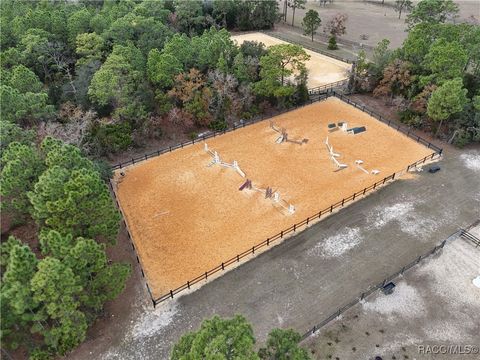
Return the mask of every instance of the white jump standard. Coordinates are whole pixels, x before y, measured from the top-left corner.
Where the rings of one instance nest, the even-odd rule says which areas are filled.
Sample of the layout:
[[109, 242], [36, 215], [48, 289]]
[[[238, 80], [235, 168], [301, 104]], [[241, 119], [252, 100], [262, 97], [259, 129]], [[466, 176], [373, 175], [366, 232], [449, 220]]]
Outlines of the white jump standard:
[[348, 167], [348, 165], [341, 163], [335, 158], [340, 157], [340, 154], [334, 152], [333, 146], [329, 144], [328, 139], [328, 135], [325, 141], [325, 144], [329, 153], [329, 156], [332, 161], [337, 168], [337, 171]]
[[212, 162], [207, 165], [209, 167], [215, 164], [217, 164], [221, 166], [229, 168], [233, 168], [240, 176], [245, 177], [246, 177], [245, 173], [241, 170], [239, 166], [237, 161], [234, 160], [232, 164], [223, 162], [217, 152], [215, 151], [210, 150], [207, 144], [205, 142], [204, 147], [205, 151], [210, 154], [213, 158]]
[[[358, 168], [367, 174], [370, 174], [368, 170], [367, 170], [362, 166], [363, 162], [363, 160], [355, 160], [355, 163]], [[380, 173], [380, 171], [375, 169], [371, 171], [372, 176], [373, 175], [376, 175]]]

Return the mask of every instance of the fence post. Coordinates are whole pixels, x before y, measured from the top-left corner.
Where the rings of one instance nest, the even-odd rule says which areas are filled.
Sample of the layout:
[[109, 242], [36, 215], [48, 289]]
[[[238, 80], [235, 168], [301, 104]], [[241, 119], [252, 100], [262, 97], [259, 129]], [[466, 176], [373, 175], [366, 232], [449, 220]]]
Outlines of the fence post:
[[205, 279], [209, 278], [208, 277], [208, 272], [205, 272]]
[[173, 297], [173, 292], [174, 291], [170, 290], [170, 295], [172, 299]]
[[283, 238], [283, 229], [280, 234], [281, 238]]
[[294, 224], [293, 229], [294, 233], [296, 230], [296, 224]]
[[190, 283], [191, 282], [187, 281], [187, 286], [189, 290], [190, 288]]
[[269, 246], [269, 243], [270, 239], [268, 237], [267, 239], [267, 246]]

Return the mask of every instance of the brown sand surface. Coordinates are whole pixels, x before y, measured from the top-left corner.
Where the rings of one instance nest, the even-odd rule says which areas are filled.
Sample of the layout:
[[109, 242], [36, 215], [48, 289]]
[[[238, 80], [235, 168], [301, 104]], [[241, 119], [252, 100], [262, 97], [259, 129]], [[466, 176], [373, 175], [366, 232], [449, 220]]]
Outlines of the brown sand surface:
[[[215, 165], [208, 167], [212, 159], [204, 150], [204, 144], [200, 143], [162, 155], [122, 170], [127, 173], [117, 184], [117, 195], [154, 296], [159, 296], [231, 258], [284, 229], [391, 174], [403, 169], [409, 164], [430, 154], [430, 150], [357, 109], [335, 98], [328, 99], [273, 118], [276, 124], [287, 129], [290, 139], [308, 138], [308, 144], [274, 143], [279, 134], [271, 129], [267, 120], [208, 140], [208, 147], [217, 151], [223, 161], [231, 163], [234, 159], [252, 182], [260, 187], [270, 186], [297, 209], [294, 214], [289, 214], [259, 193], [252, 190], [237, 190], [245, 180], [232, 169]], [[355, 136], [341, 131], [327, 133], [327, 123], [347, 120], [349, 127], [366, 125], [367, 131]], [[339, 161], [348, 165], [346, 169], [337, 172], [329, 157], [324, 143], [327, 134], [335, 152], [341, 154]], [[358, 159], [362, 159], [367, 170], [379, 169], [379, 175], [365, 174], [353, 164]]]
[[[303, 49], [312, 57], [307, 61], [306, 66], [309, 72], [308, 79], [308, 88], [311, 88], [327, 84], [346, 79], [348, 78], [348, 72], [351, 67], [351, 65], [307, 49]], [[257, 32], [232, 36], [232, 40], [236, 41], [240, 45], [245, 41], [256, 41], [264, 43], [268, 47], [280, 44], [287, 44], [287, 42], [281, 40], [262, 33]]]

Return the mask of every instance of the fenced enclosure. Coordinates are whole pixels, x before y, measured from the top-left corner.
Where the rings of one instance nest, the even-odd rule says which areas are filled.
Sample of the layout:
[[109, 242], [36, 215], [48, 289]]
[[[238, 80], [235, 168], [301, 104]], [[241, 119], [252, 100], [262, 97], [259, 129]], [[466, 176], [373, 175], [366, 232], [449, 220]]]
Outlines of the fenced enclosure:
[[385, 285], [416, 265], [422, 260], [436, 253], [438, 250], [443, 248], [448, 240], [454, 239], [460, 235], [460, 231], [457, 231], [448, 238], [432, 249], [420, 256], [410, 263], [404, 266], [397, 272], [385, 278], [380, 282], [372, 286], [360, 294], [354, 299], [340, 308], [328, 317], [316, 324], [310, 329], [303, 334], [300, 341], [304, 340], [315, 333], [349, 309], [357, 304], [369, 296], [376, 291], [384, 287]]
[[[385, 278], [380, 282], [370, 287], [359, 295], [354, 299], [340, 308], [329, 316], [316, 324], [302, 335], [300, 342], [304, 340], [318, 331], [329, 323], [337, 318], [346, 311], [354, 306], [378, 290], [384, 287], [388, 283], [400, 276], [426, 258], [436, 253], [448, 243], [460, 237], [462, 237], [473, 242], [476, 246], [479, 246], [478, 239], [466, 230], [461, 228], [453, 233], [440, 243], [408, 264], [404, 266], [396, 272]], [[480, 220], [469, 226], [469, 229], [477, 225], [480, 221]]]
[[[384, 118], [380, 115], [369, 109], [352, 101], [341, 94], [334, 91], [330, 91], [316, 101], [324, 100], [331, 96], [334, 96], [354, 106], [362, 111], [433, 150], [432, 153], [409, 165], [406, 168], [391, 174], [376, 182], [355, 192], [348, 196], [286, 228], [274, 235], [263, 240], [255, 245], [220, 263], [216, 266], [189, 280], [180, 286], [174, 288], [158, 297], [154, 297], [148, 283], [146, 285], [152, 302], [154, 306], [186, 290], [237, 264], [243, 259], [278, 243], [287, 236], [303, 229], [314, 222], [326, 216], [373, 191], [391, 181], [411, 168], [441, 156], [442, 150], [429, 142], [419, 137], [409, 130], [399, 126]], [[133, 159], [129, 162], [115, 165], [113, 169], [120, 169], [127, 165], [134, 164], [165, 153], [188, 146], [225, 133], [233, 131], [258, 122], [265, 119], [261, 118], [243, 123], [239, 126], [235, 126], [222, 132], [214, 132], [201, 137], [201, 138], [150, 153], [144, 156]], [[127, 222], [123, 220], [133, 249], [142, 274], [145, 279], [145, 274], [143, 270], [137, 253], [132, 238]], [[283, 113], [293, 110], [289, 109], [281, 112]], [[118, 201], [114, 190], [116, 202], [118, 206]]]

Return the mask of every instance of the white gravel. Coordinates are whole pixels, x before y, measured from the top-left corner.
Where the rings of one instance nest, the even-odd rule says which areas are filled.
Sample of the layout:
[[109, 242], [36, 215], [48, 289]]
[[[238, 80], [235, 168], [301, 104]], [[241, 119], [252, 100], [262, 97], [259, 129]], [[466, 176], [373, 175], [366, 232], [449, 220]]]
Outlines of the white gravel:
[[460, 155], [460, 159], [464, 162], [465, 166], [470, 169], [477, 172], [480, 172], [480, 152], [470, 152], [472, 153], [468, 153], [462, 154]]
[[319, 256], [328, 258], [341, 256], [358, 245], [362, 240], [359, 228], [352, 228], [346, 227], [344, 230], [336, 235], [327, 238], [318, 243], [316, 246], [309, 250], [307, 254], [310, 256]]
[[[385, 207], [377, 207], [366, 216], [371, 224], [371, 228], [375, 229], [379, 229], [392, 222], [396, 222], [399, 224], [401, 231], [410, 235], [416, 235], [422, 231], [432, 231], [439, 225], [435, 220], [419, 216], [418, 217], [415, 211], [415, 204], [413, 200], [404, 200], [404, 201]], [[418, 199], [417, 203], [421, 203]]]
[[385, 295], [379, 292], [373, 301], [367, 301], [363, 303], [363, 310], [376, 312], [387, 317], [388, 320], [394, 320], [398, 318], [416, 318], [421, 316], [425, 309], [425, 304], [423, 299], [414, 287], [410, 286], [403, 280], [397, 283], [393, 293], [389, 295]]

